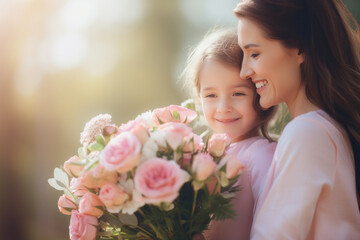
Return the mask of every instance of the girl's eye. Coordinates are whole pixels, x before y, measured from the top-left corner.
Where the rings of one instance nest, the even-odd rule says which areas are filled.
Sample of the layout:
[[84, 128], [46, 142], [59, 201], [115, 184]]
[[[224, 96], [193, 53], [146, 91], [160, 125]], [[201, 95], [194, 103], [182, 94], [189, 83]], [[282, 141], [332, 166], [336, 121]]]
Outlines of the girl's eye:
[[214, 94], [209, 94], [204, 97], [206, 98], [215, 98], [217, 96]]
[[235, 96], [244, 96], [245, 94], [240, 92], [236, 92], [232, 95]]

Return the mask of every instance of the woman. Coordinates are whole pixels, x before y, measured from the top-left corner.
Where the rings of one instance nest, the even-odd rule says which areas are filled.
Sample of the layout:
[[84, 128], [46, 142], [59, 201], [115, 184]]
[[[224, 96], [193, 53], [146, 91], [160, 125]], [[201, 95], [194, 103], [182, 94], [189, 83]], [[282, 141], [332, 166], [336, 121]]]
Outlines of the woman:
[[251, 239], [360, 239], [360, 216], [357, 195], [360, 191], [360, 59], [359, 26], [340, 0], [245, 0], [240, 2], [234, 11], [239, 20], [238, 29], [238, 42], [244, 53], [243, 63], [240, 75], [243, 78], [250, 78], [256, 86], [260, 99], [260, 105], [265, 109], [283, 102], [287, 104], [292, 120], [285, 128], [279, 140], [265, 188], [256, 208], [252, 230]]

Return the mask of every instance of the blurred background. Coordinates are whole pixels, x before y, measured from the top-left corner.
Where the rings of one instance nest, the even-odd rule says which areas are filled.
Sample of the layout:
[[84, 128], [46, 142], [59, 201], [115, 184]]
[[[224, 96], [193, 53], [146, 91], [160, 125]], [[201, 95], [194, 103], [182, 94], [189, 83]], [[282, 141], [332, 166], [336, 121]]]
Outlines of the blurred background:
[[[177, 104], [186, 99], [186, 93], [178, 79], [183, 68], [189, 49], [195, 45], [209, 29], [215, 26], [236, 26], [237, 21], [231, 12], [239, 0], [0, 0], [0, 238], [8, 240], [55, 240], [68, 239], [68, 226], [70, 218], [60, 213], [57, 208], [57, 201], [61, 193], [48, 185], [47, 179], [53, 176], [53, 169], [75, 154], [80, 145], [79, 138], [85, 124], [92, 117], [101, 113], [110, 113], [113, 117], [113, 122], [119, 124], [127, 121], [147, 110], [172, 104]], [[343, 0], [359, 22], [360, 16], [360, 0]]]

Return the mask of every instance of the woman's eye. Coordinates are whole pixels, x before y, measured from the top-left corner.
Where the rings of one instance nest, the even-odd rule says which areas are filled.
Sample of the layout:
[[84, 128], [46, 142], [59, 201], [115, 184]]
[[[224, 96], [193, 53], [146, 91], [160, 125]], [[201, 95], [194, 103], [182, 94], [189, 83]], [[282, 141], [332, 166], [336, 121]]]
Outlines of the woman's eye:
[[255, 58], [260, 55], [257, 53], [253, 53], [249, 56], [252, 58]]
[[237, 92], [232, 95], [234, 96], [244, 96], [245, 94], [241, 92]]

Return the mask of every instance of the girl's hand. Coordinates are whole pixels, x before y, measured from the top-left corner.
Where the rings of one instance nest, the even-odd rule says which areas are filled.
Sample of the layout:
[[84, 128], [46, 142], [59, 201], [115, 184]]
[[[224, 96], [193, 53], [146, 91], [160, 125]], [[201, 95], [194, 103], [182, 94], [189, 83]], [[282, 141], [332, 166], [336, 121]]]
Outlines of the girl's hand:
[[204, 236], [201, 234], [196, 234], [192, 236], [192, 240], [206, 240]]

